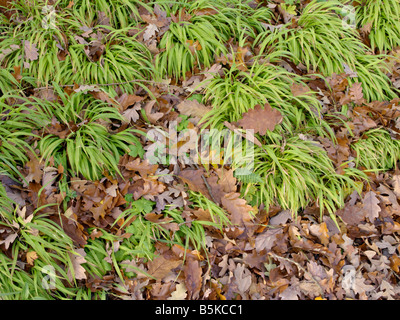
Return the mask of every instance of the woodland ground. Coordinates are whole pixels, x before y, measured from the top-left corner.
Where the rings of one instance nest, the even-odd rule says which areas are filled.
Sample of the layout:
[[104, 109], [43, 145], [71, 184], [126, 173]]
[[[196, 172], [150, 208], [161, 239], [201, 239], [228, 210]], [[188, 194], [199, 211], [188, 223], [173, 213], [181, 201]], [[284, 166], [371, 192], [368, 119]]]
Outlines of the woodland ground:
[[[1, 1], [0, 22], [0, 299], [50, 299], [221, 300], [400, 299], [400, 141], [400, 2], [396, 0], [318, 1], [276, 0], [228, 1], [64, 0]], [[241, 156], [227, 161], [233, 146], [224, 144], [220, 132], [239, 135]], [[202, 134], [215, 128], [208, 153], [197, 149], [190, 133]], [[203, 158], [199, 163], [188, 163], [189, 151], [198, 150], [195, 159]], [[238, 171], [254, 159], [252, 171], [242, 176]], [[203, 160], [214, 158], [209, 165]]]

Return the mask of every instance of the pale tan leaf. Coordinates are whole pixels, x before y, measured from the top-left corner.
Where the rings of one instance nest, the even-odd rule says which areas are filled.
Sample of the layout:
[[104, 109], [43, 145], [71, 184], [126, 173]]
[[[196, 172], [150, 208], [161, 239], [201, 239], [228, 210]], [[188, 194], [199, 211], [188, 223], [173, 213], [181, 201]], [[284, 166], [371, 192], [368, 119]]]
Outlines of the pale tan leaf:
[[29, 41], [28, 40], [24, 40], [24, 46], [25, 54], [26, 58], [32, 61], [34, 61], [38, 59], [38, 55], [39, 56], [37, 47]]
[[180, 103], [176, 106], [178, 110], [181, 114], [194, 117], [201, 118], [207, 114], [208, 112], [212, 110], [213, 109], [209, 107], [199, 103], [197, 100], [185, 100]]
[[70, 281], [72, 282], [74, 278], [75, 279], [78, 280], [87, 279], [87, 276], [85, 272], [85, 268], [81, 265], [87, 262], [85, 258], [86, 254], [83, 248], [79, 248], [81, 249], [75, 249], [75, 253], [69, 253], [70, 258], [72, 263], [72, 266], [73, 270], [69, 269], [67, 274]]
[[159, 31], [157, 26], [154, 24], [149, 24], [146, 28], [143, 34], [143, 38], [146, 42], [147, 41], [154, 36], [155, 36], [156, 32], [158, 32]]
[[363, 209], [366, 213], [366, 215], [372, 223], [376, 218], [380, 217], [379, 216], [379, 212], [382, 210], [381, 209], [378, 204], [380, 203], [379, 199], [378, 199], [376, 194], [372, 191], [370, 191], [365, 194], [363, 201]]
[[186, 287], [184, 283], [180, 283], [176, 285], [176, 289], [171, 295], [167, 300], [184, 300], [187, 296], [187, 291]]

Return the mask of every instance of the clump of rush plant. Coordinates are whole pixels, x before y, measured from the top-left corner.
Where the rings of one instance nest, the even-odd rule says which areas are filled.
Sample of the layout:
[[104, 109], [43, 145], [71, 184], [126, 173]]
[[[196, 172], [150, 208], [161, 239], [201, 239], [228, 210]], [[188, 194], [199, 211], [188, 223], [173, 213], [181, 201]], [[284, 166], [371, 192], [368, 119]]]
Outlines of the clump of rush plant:
[[263, 145], [262, 147], [255, 145], [254, 162], [254, 170], [251, 177], [236, 176], [243, 182], [242, 193], [251, 205], [257, 205], [264, 204], [267, 208], [274, 204], [279, 204], [282, 208], [290, 210], [296, 215], [302, 209], [314, 202], [320, 207], [321, 216], [326, 211], [334, 218], [334, 212], [344, 205], [344, 200], [358, 185], [354, 179], [366, 179], [365, 175], [359, 170], [346, 168], [343, 175], [336, 173], [334, 167], [325, 150], [311, 141], [305, 141], [296, 136], [285, 138], [272, 131], [266, 138], [258, 137]]
[[57, 4], [60, 10], [67, 11], [67, 13], [85, 25], [89, 26], [97, 24], [110, 26], [117, 29], [123, 29], [131, 26], [137, 22], [140, 16], [138, 8], [141, 6], [147, 8], [149, 7], [144, 1], [136, 0], [116, 0], [111, 2], [104, 0], [83, 0], [75, 3], [72, 7], [69, 0], [60, 0]]
[[[154, 244], [158, 241], [164, 242], [171, 246], [175, 244], [188, 248], [206, 252], [206, 235], [205, 228], [210, 227], [220, 231], [225, 227], [230, 225], [230, 221], [226, 212], [216, 204], [199, 193], [190, 192], [189, 197], [193, 209], [201, 209], [206, 210], [210, 213], [211, 221], [194, 220], [188, 225], [182, 216], [182, 210], [167, 208], [161, 212], [165, 216], [156, 223], [143, 217], [152, 211], [155, 203], [145, 199], [141, 199], [134, 201], [128, 197], [128, 206], [115, 221], [114, 225], [119, 224], [124, 231], [132, 234], [132, 236], [123, 240], [118, 251], [115, 255], [115, 261], [124, 267], [122, 261], [127, 261], [138, 258], [153, 259], [155, 249]], [[175, 225], [173, 233], [170, 229], [171, 225]], [[107, 266], [104, 266], [103, 271], [106, 271]], [[100, 253], [100, 248], [95, 250]]]
[[[290, 52], [290, 58], [296, 64], [302, 63], [310, 71], [316, 71], [321, 73], [325, 76], [352, 71], [356, 74], [349, 78], [349, 82], [361, 82], [365, 97], [368, 101], [392, 99], [396, 96], [391, 87], [389, 79], [385, 73], [385, 67], [382, 56], [370, 55], [369, 48], [362, 42], [356, 29], [348, 25], [340, 15], [345, 7], [338, 1], [329, 1], [319, 2], [314, 0], [305, 7], [295, 25], [288, 23], [274, 30], [260, 33], [256, 40], [256, 44], [260, 46], [261, 51], [282, 50]], [[370, 86], [372, 81], [374, 85]]]
[[[44, 24], [44, 9], [46, 5], [45, 1], [35, 0], [33, 4], [18, 0], [13, 6], [15, 10], [14, 16], [20, 15], [26, 20], [14, 26], [3, 33], [0, 45], [0, 51], [1, 63], [7, 67], [19, 66], [27, 82], [40, 86], [48, 85], [53, 81], [62, 84], [106, 84], [108, 89], [112, 91], [114, 86], [108, 86], [113, 83], [120, 84], [124, 92], [133, 93], [136, 87], [133, 83], [145, 89], [143, 81], [148, 78], [152, 78], [153, 72], [152, 56], [147, 47], [128, 35], [129, 31], [137, 27], [137, 22], [123, 28], [117, 23], [121, 28], [117, 29], [107, 22], [105, 17], [100, 15], [101, 11], [96, 11], [96, 4], [100, 8], [105, 9], [105, 2], [99, 0], [100, 4], [84, 1], [74, 9], [57, 10]], [[118, 15], [129, 12], [134, 8], [133, 4], [126, 1], [120, 1], [114, 3], [115, 9], [112, 14]], [[95, 15], [92, 22], [87, 20], [91, 14]], [[129, 14], [125, 19], [131, 19]], [[125, 26], [128, 22], [121, 22]], [[115, 16], [115, 21], [120, 21]]]
[[[71, 257], [76, 254], [72, 241], [56, 223], [49, 219], [47, 214], [40, 213], [41, 208], [36, 209], [33, 213], [28, 216], [26, 208], [18, 208], [5, 194], [4, 188], [0, 185], [0, 225], [5, 235], [14, 239], [6, 246], [12, 258], [0, 251], [0, 299], [54, 299], [72, 298], [74, 294], [71, 284], [70, 279], [75, 279], [75, 275]], [[45, 276], [52, 272], [51, 283], [46, 282]], [[53, 286], [51, 291], [43, 283]], [[21, 263], [22, 258], [29, 263]]]
[[365, 132], [361, 138], [350, 146], [355, 151], [356, 155], [354, 160], [356, 167], [369, 171], [376, 172], [389, 170], [395, 167], [397, 162], [400, 158], [400, 141], [391, 138], [390, 134], [385, 129], [377, 128]]
[[11, 106], [6, 103], [8, 98], [13, 99], [13, 96], [5, 95], [0, 100], [0, 171], [4, 171], [7, 175], [24, 177], [19, 172], [18, 167], [23, 166], [28, 159], [27, 151], [32, 151], [28, 139], [36, 136], [32, 133], [32, 123], [25, 121], [27, 115], [32, 114], [32, 110], [30, 110], [28, 106], [19, 105]]
[[19, 85], [14, 76], [6, 69], [0, 69], [0, 94], [3, 95], [7, 94], [15, 90], [18, 90]]
[[113, 134], [107, 127], [113, 121], [122, 122], [123, 118], [117, 108], [95, 98], [91, 95], [83, 92], [74, 93], [69, 96], [58, 87], [54, 86], [59, 97], [58, 101], [52, 101], [35, 98], [24, 103], [34, 107], [35, 113], [26, 117], [37, 122], [36, 129], [44, 133], [38, 143], [38, 148], [42, 157], [47, 160], [52, 156], [66, 158], [66, 167], [72, 175], [82, 174], [85, 178], [93, 180], [99, 179], [102, 173], [106, 170], [112, 174], [119, 173], [118, 164], [120, 156], [130, 151], [129, 147], [141, 142], [132, 134], [141, 132], [130, 128]]
[[[248, 71], [241, 71], [234, 65], [229, 69], [225, 70], [224, 76], [216, 75], [206, 86], [204, 99], [209, 101], [213, 108], [203, 119], [204, 127], [209, 126], [212, 128], [223, 129], [225, 121], [232, 122], [238, 121], [244, 113], [248, 111], [258, 104], [263, 105], [268, 102], [273, 108], [278, 109], [283, 115], [283, 121], [278, 130], [284, 130], [285, 132], [306, 131], [313, 131], [320, 135], [326, 135], [326, 131], [330, 131], [329, 127], [321, 117], [320, 111], [321, 106], [314, 94], [310, 93], [295, 96], [292, 92], [292, 85], [304, 85], [303, 78], [287, 71], [282, 67], [269, 63], [258, 63], [257, 60]], [[268, 60], [272, 62], [279, 58], [286, 53], [276, 51], [268, 56]]]
[[162, 38], [159, 47], [164, 50], [157, 57], [156, 63], [160, 68], [160, 73], [178, 78], [185, 77], [186, 72], [192, 71], [195, 66], [201, 68], [210, 66], [216, 56], [228, 54], [227, 43], [229, 39], [239, 40], [249, 37], [255, 38], [258, 32], [265, 31], [265, 23], [270, 21], [273, 15], [269, 8], [260, 6], [256, 8], [250, 6], [250, 1], [230, 1], [228, 6], [225, 1], [217, 0], [210, 1], [198, 0], [196, 1], [186, 1], [171, 5], [169, 1], [160, 1], [156, 2], [169, 14], [178, 17], [178, 21], [170, 24], [169, 29]]
[[32, 2], [20, 1], [13, 2], [13, 17], [17, 17], [20, 19], [14, 19], [14, 22], [8, 23], [10, 27], [0, 35], [0, 62], [2, 66], [7, 68], [20, 67], [21, 74], [29, 75], [36, 84], [43, 85], [48, 83], [60, 70], [61, 62], [58, 56], [61, 48], [66, 48], [68, 44], [63, 34], [63, 30], [66, 26], [61, 12], [57, 17], [57, 24], [52, 25], [52, 27], [44, 28], [42, 24], [43, 20], [43, 15], [42, 11], [47, 2], [36, 0]]
[[[146, 80], [154, 77], [154, 68], [150, 51], [144, 45], [128, 35], [128, 29], [110, 29], [110, 32], [101, 40], [94, 38], [87, 39], [88, 44], [83, 44], [74, 38], [70, 40], [68, 51], [69, 53], [62, 65], [59, 72], [54, 79], [57, 83], [70, 84], [91, 84], [106, 85], [104, 89], [115, 95], [114, 86], [109, 86], [112, 84], [118, 84], [123, 91], [129, 93], [134, 93], [138, 86], [147, 91]], [[87, 53], [92, 49], [96, 52], [93, 56]], [[91, 33], [94, 37], [96, 33]]]
[[[190, 19], [176, 22], [171, 22], [168, 30], [163, 36], [159, 44], [159, 48], [165, 49], [156, 56], [156, 64], [161, 75], [167, 75], [176, 77], [178, 79], [186, 77], [186, 73], [192, 70], [196, 66], [200, 68], [204, 67], [208, 67], [213, 63], [215, 55], [225, 54], [227, 52], [224, 45], [229, 39], [229, 29], [226, 23], [226, 17], [220, 13], [212, 15], [195, 15], [195, 10], [198, 10], [198, 6], [195, 1], [194, 4], [186, 9], [186, 13], [191, 15]], [[174, 14], [180, 20], [184, 14], [184, 10], [181, 6]]]
[[356, 0], [355, 3], [357, 4], [355, 8], [356, 12], [356, 19], [357, 27], [367, 29], [367, 33], [370, 29], [369, 36], [370, 44], [373, 51], [378, 50], [382, 52], [388, 52], [400, 45], [400, 3], [396, 0], [385, 0], [381, 1], [371, 0]]

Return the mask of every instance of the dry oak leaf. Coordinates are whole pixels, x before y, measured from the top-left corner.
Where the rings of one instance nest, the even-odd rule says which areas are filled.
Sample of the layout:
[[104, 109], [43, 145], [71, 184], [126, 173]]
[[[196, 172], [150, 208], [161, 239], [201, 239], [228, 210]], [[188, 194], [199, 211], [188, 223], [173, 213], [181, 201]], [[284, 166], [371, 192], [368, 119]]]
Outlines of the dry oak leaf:
[[179, 177], [183, 182], [187, 184], [190, 190], [195, 192], [199, 192], [201, 193], [209, 199], [212, 200], [207, 188], [206, 184], [204, 183], [203, 176], [205, 174], [205, 170], [203, 168], [201, 169], [196, 169], [198, 170], [190, 169], [185, 169], [180, 172]]
[[392, 185], [394, 189], [393, 191], [397, 197], [398, 198], [400, 199], [400, 174], [396, 174], [398, 175], [394, 175], [392, 181]]
[[221, 199], [222, 204], [225, 208], [231, 215], [231, 222], [235, 225], [241, 225], [252, 220], [252, 214], [251, 214], [254, 210], [251, 206], [247, 204], [246, 200], [240, 198], [240, 193], [232, 192], [224, 195]]
[[281, 228], [271, 228], [257, 236], [255, 240], [255, 248], [257, 252], [259, 252], [263, 250], [270, 251], [275, 244], [277, 240], [277, 236], [283, 233], [283, 229]]
[[152, 109], [157, 100], [152, 100], [145, 105], [144, 109], [147, 117], [149, 121], [153, 124], [155, 124], [158, 120], [164, 116], [164, 113], [158, 112], [152, 113]]
[[370, 222], [374, 222], [375, 219], [379, 217], [379, 211], [380, 213], [381, 209], [379, 206], [380, 201], [377, 197], [377, 196], [374, 191], [370, 191], [365, 194], [363, 201], [363, 210], [365, 211], [366, 215], [370, 221]]
[[184, 283], [180, 283], [176, 285], [175, 290], [176, 291], [173, 291], [171, 295], [167, 300], [184, 300], [187, 296], [187, 291], [186, 287]]
[[194, 117], [201, 118], [207, 114], [208, 112], [212, 110], [213, 109], [200, 103], [196, 100], [185, 100], [180, 103], [176, 106], [178, 110], [181, 114]]
[[75, 249], [76, 254], [68, 253], [70, 257], [72, 264], [72, 266], [73, 270], [69, 269], [67, 274], [69, 279], [72, 282], [74, 278], [78, 280], [87, 279], [84, 266], [82, 268], [82, 264], [87, 262], [85, 258], [86, 254], [83, 248], [79, 249]]
[[148, 274], [149, 274], [158, 280], [161, 280], [171, 272], [171, 270], [179, 266], [182, 262], [181, 260], [166, 259], [164, 256], [160, 255], [151, 261], [148, 262]]
[[243, 114], [243, 118], [238, 121], [238, 125], [245, 129], [253, 129], [257, 133], [264, 135], [266, 134], [267, 130], [272, 131], [274, 130], [275, 126], [281, 123], [283, 119], [282, 114], [277, 109], [273, 109], [267, 102], [262, 109], [261, 105], [256, 105], [254, 108]]
[[307, 85], [299, 83], [293, 83], [291, 87], [290, 88], [292, 93], [294, 97], [302, 96], [311, 94], [312, 91], [311, 90]]
[[158, 166], [157, 164], [150, 164], [148, 160], [143, 160], [142, 162], [140, 158], [136, 158], [135, 160], [128, 162], [125, 166], [126, 169], [131, 171], [135, 171], [139, 172], [140, 176], [145, 177], [155, 174], [156, 170], [157, 170]]
[[234, 271], [234, 277], [240, 294], [244, 294], [250, 287], [252, 282], [251, 276], [251, 272], [246, 268], [244, 264], [242, 264], [238, 263]]
[[152, 23], [147, 26], [143, 35], [144, 42], [145, 41], [147, 41], [154, 36], [155, 36], [156, 32], [160, 31], [159, 30], [158, 28], [154, 23], [153, 25]]
[[37, 47], [29, 41], [28, 40], [24, 40], [24, 46], [25, 54], [26, 58], [30, 60], [30, 61], [34, 61], [38, 59], [38, 55], [39, 56]]
[[34, 262], [38, 257], [37, 253], [34, 251], [31, 251], [27, 252], [26, 256], [26, 260], [29, 265], [33, 265]]
[[199, 298], [199, 294], [202, 284], [202, 270], [199, 261], [190, 257], [189, 257], [186, 264], [184, 271], [185, 279], [185, 283], [188, 293], [189, 300], [190, 299], [195, 299]]

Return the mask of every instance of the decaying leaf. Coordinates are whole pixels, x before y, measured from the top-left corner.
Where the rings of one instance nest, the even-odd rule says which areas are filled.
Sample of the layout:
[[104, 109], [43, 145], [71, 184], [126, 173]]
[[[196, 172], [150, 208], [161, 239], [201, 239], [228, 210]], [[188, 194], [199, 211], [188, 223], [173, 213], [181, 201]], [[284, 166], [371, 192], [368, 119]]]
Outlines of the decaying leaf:
[[282, 114], [277, 109], [273, 109], [268, 103], [264, 105], [264, 108], [261, 107], [261, 105], [257, 105], [252, 109], [242, 115], [244, 116], [237, 122], [242, 128], [247, 129], [253, 129], [255, 133], [258, 133], [262, 135], [266, 134], [267, 130], [272, 131], [274, 130], [275, 126], [281, 123], [283, 119]]
[[75, 253], [69, 253], [70, 258], [72, 263], [72, 269], [69, 269], [67, 274], [70, 281], [71, 282], [75, 279], [80, 280], [85, 279], [87, 278], [86, 271], [82, 264], [87, 262], [85, 258], [86, 254], [83, 248], [81, 249], [75, 249]]
[[185, 100], [176, 106], [178, 110], [181, 114], [194, 117], [201, 118], [207, 114], [211, 109], [211, 108], [202, 104], [201, 104], [196, 100]]
[[231, 215], [231, 222], [235, 225], [241, 225], [248, 222], [252, 221], [252, 212], [255, 210], [251, 206], [247, 204], [246, 200], [240, 198], [240, 193], [232, 192], [225, 195], [221, 198], [221, 203]]
[[184, 271], [186, 288], [187, 288], [188, 294], [189, 299], [196, 299], [198, 298], [202, 283], [202, 270], [199, 262], [197, 259], [189, 258], [188, 259], [186, 263]]
[[380, 213], [381, 209], [379, 206], [380, 201], [377, 197], [376, 193], [372, 191], [370, 191], [365, 194], [363, 201], [363, 210], [365, 211], [368, 218], [373, 223], [375, 219], [379, 217], [379, 211]]
[[181, 260], [170, 259], [166, 259], [163, 255], [160, 255], [148, 263], [148, 272], [150, 275], [158, 280], [161, 280], [171, 272], [171, 270], [179, 266], [182, 262]]
[[28, 40], [24, 40], [24, 46], [25, 54], [26, 58], [30, 60], [30, 61], [34, 61], [38, 59], [39, 56], [37, 47], [29, 41]]

